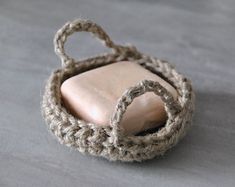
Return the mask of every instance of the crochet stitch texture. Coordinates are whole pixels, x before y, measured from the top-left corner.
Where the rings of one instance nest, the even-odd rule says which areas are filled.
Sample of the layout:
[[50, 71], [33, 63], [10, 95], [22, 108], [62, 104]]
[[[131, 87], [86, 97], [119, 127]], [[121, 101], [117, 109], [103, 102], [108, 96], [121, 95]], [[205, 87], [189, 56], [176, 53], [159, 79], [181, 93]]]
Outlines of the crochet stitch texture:
[[[53, 72], [47, 82], [41, 106], [43, 116], [50, 130], [58, 139], [60, 143], [78, 150], [83, 153], [87, 153], [97, 156], [101, 156], [113, 161], [117, 160], [126, 161], [141, 161], [153, 158], [159, 155], [163, 155], [166, 151], [172, 147], [183, 137], [191, 123], [194, 106], [194, 94], [190, 80], [179, 73], [175, 69], [169, 62], [141, 53], [133, 46], [124, 46], [115, 44], [100, 26], [89, 20], [78, 19], [71, 22], [67, 22], [62, 28], [58, 30], [54, 38], [55, 52], [60, 57], [63, 67]], [[178, 97], [175, 101], [171, 94], [157, 82], [149, 80], [144, 80], [125, 91], [118, 101], [113, 115], [110, 121], [110, 126], [100, 126], [86, 122], [73, 116], [67, 111], [62, 102], [60, 88], [61, 84], [67, 79], [73, 76], [98, 67], [124, 60], [131, 61], [139, 64], [143, 67], [154, 73], [159, 75], [174, 86], [178, 93]], [[168, 118], [164, 127], [154, 132], [142, 136], [124, 135], [123, 130], [119, 125], [124, 113], [135, 98], [147, 92], [152, 92], [161, 97], [165, 107]], [[107, 47], [112, 49], [112, 53], [104, 54], [77, 61], [66, 54], [64, 49], [64, 45], [68, 37], [75, 32], [80, 32], [82, 31], [90, 32], [102, 41]]]

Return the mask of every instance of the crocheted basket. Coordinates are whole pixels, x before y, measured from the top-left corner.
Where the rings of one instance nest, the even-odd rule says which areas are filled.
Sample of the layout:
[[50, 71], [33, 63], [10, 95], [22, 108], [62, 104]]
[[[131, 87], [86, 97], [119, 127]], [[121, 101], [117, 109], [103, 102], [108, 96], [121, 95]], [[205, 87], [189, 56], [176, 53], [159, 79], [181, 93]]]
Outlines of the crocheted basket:
[[[191, 123], [192, 116], [194, 105], [194, 95], [191, 83], [187, 78], [177, 72], [168, 62], [142, 53], [132, 46], [123, 46], [115, 44], [100, 26], [88, 20], [77, 19], [71, 22], [67, 22], [56, 34], [54, 39], [55, 53], [60, 57], [63, 67], [53, 72], [47, 82], [41, 108], [43, 116], [50, 130], [58, 139], [60, 143], [76, 149], [83, 153], [88, 153], [92, 155], [105, 157], [110, 160], [133, 161], [141, 161], [149, 159], [159, 155], [163, 155], [166, 151], [176, 144], [185, 133]], [[178, 97], [175, 101], [172, 95], [163, 87], [157, 82], [148, 80], [144, 80], [130, 88], [121, 96], [117, 103], [114, 113], [110, 122], [110, 126], [100, 126], [86, 122], [73, 116], [67, 111], [62, 102], [60, 88], [61, 84], [67, 79], [73, 76], [98, 67], [124, 60], [132, 61], [139, 64], [153, 73], [157, 74], [170, 83], [178, 92]], [[125, 135], [119, 125], [125, 111], [135, 98], [147, 92], [152, 92], [161, 97], [165, 107], [168, 118], [164, 126], [160, 129], [150, 133], [141, 136], [129, 135]], [[69, 35], [81, 31], [90, 32], [100, 39], [107, 47], [111, 48], [113, 52], [108, 54], [103, 54], [98, 56], [77, 61], [67, 55], [64, 50], [64, 45]]]

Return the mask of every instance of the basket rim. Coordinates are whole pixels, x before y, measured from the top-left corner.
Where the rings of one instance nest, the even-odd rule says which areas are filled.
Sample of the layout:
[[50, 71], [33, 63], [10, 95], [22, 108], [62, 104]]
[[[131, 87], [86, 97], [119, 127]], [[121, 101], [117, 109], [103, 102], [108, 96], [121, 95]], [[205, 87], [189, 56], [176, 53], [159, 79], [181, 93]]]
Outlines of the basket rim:
[[[172, 126], [171, 123], [170, 119], [168, 118], [166, 122], [163, 126], [162, 128], [158, 129], [152, 133], [148, 133], [148, 134], [142, 136], [132, 135], [126, 135], [123, 138], [129, 141], [134, 142], [138, 142], [145, 143], [145, 139], [149, 139], [148, 140], [152, 139], [153, 140], [152, 136], [157, 136], [158, 141], [164, 140], [166, 136], [168, 137], [172, 135], [174, 131], [175, 130], [169, 130], [169, 129], [173, 128], [177, 129], [177, 126]], [[82, 123], [86, 125], [90, 128], [94, 130], [98, 130], [102, 129], [109, 133], [112, 129], [112, 127], [108, 126], [101, 126], [85, 121], [84, 120], [74, 116], [68, 112], [66, 108], [62, 105], [62, 100], [59, 100], [55, 102], [58, 103], [58, 107], [63, 111], [65, 115], [67, 115], [74, 120], [75, 120], [79, 123]], [[89, 68], [94, 64], [90, 62], [92, 62], [97, 58], [95, 57], [76, 62], [73, 66], [62, 67], [62, 68], [56, 70], [51, 76], [52, 76], [50, 80], [53, 80], [53, 76], [58, 76], [55, 74], [62, 74], [65, 72], [69, 74], [68, 72], [72, 69], [76, 71], [77, 70], [85, 63], [86, 63], [86, 68], [84, 69], [88, 69], [87, 71], [91, 69], [96, 69], [94, 68]], [[176, 122], [181, 120], [183, 119], [185, 115], [184, 114], [188, 111], [184, 109], [187, 104], [187, 100], [185, 103], [180, 102], [182, 108], [181, 112], [179, 112], [175, 118]], [[157, 62], [160, 63], [164, 64], [164, 66], [173, 67], [166, 61], [164, 61], [157, 59]], [[178, 73], [177, 73], [174, 68], [174, 73], [182, 76], [182, 79], [189, 84], [190, 82], [189, 80]], [[139, 59], [135, 61], [141, 65], [141, 66], [145, 68], [141, 59]], [[64, 75], [60, 75], [61, 79], [61, 83], [67, 79], [66, 77], [64, 80]], [[181, 97], [181, 100], [183, 100], [184, 95], [178, 95], [177, 99], [178, 101]], [[163, 136], [162, 134], [167, 128], [169, 133], [163, 133]], [[179, 87], [176, 86], [176, 85], [172, 85], [177, 88], [177, 92], [179, 91]], [[110, 63], [103, 63], [105, 64], [101, 64], [101, 66], [104, 66]], [[71, 77], [78, 74], [73, 73], [68, 76], [72, 75]], [[152, 60], [157, 58], [151, 57], [151, 58]], [[167, 77], [163, 77], [166, 79], [169, 81]], [[119, 63], [117, 62], [111, 62], [114, 63]], [[192, 89], [191, 85], [189, 88]], [[146, 58], [142, 58], [145, 59], [146, 62]], [[188, 100], [192, 100], [192, 98]], [[106, 55], [103, 56], [107, 56], [107, 53]], [[192, 93], [192, 90], [188, 90], [191, 91]], [[181, 117], [176, 117], [179, 116]]]

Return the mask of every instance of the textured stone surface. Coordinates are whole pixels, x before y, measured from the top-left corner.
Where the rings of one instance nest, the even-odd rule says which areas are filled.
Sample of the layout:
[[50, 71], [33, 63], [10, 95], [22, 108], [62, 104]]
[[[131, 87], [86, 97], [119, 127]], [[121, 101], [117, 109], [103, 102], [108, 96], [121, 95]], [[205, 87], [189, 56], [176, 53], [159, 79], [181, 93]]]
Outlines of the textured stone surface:
[[[235, 57], [234, 53], [235, 49], [235, 2], [231, 0], [197, 0], [148, 0], [144, 1], [136, 0], [116, 0], [112, 1], [102, 0], [97, 1], [93, 0], [80, 1], [74, 0], [0, 0], [0, 7], [0, 117], [0, 186], [123, 186], [227, 186], [234, 186], [235, 160], [235, 132], [234, 125], [235, 117], [234, 113], [235, 109]], [[161, 58], [165, 58], [174, 64], [180, 72], [184, 73], [192, 79], [197, 101], [194, 122], [193, 126], [183, 141], [163, 157], [139, 164], [133, 164], [111, 163], [103, 159], [86, 156], [60, 145], [48, 132], [40, 112], [40, 103], [45, 81], [53, 70], [60, 66], [59, 59], [54, 55], [52, 41], [55, 33], [65, 22], [79, 16], [91, 19], [98, 23], [109, 33], [113, 40], [123, 43], [132, 43], [142, 51]], [[66, 48], [68, 53], [77, 58], [107, 51], [96, 40], [92, 39], [90, 35], [81, 33], [69, 38]]]
[[[70, 112], [76, 116], [86, 121], [102, 126], [110, 125], [110, 120], [112, 116], [118, 100], [127, 89], [145, 79], [159, 82], [163, 86], [176, 98], [177, 96], [177, 91], [168, 83], [158, 76], [145, 69], [136, 63], [123, 61], [115, 63], [83, 73], [66, 80], [61, 87], [61, 91], [64, 103], [68, 110]], [[121, 124], [126, 134], [136, 134], [143, 131], [163, 125], [167, 118], [163, 103], [160, 97], [155, 95], [154, 93], [147, 93], [136, 98], [125, 113]]]

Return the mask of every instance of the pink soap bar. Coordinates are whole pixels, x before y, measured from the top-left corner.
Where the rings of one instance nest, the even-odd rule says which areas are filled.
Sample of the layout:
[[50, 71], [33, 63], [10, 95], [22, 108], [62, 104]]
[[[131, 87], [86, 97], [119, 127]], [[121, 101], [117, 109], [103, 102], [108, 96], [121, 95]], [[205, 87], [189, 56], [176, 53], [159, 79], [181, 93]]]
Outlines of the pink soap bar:
[[[68, 111], [77, 117], [91, 123], [104, 126], [110, 125], [110, 120], [111, 118], [118, 100], [126, 89], [135, 85], [142, 80], [146, 79], [156, 81], [166, 88], [176, 99], [177, 95], [177, 91], [167, 82], [158, 76], [145, 69], [136, 63], [127, 61], [122, 61], [91, 70], [67, 79], [61, 86], [61, 92], [64, 104]], [[135, 134], [162, 125], [166, 121], [167, 117], [161, 98], [150, 92], [136, 98], [128, 108], [122, 119], [121, 124], [126, 134]]]

